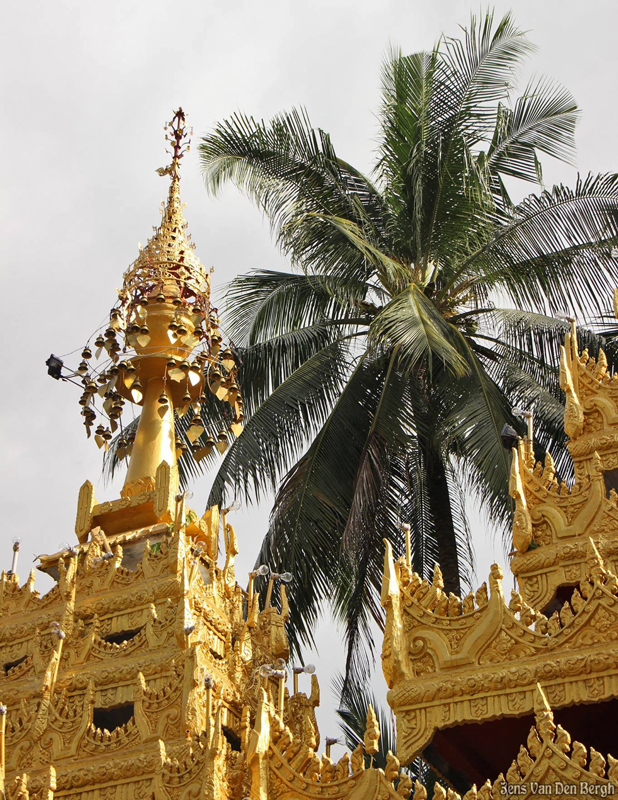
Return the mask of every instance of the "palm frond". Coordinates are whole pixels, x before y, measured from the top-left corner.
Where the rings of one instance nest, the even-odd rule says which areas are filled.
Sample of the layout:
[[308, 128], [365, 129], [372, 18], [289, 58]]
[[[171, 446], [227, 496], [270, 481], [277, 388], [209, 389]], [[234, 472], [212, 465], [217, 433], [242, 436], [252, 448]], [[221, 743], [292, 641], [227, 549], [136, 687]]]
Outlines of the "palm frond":
[[498, 226], [489, 241], [466, 259], [458, 273], [476, 275], [476, 283], [502, 288], [518, 307], [557, 315], [571, 310], [576, 316], [603, 315], [607, 308], [607, 287], [618, 284], [618, 260], [615, 255], [615, 246], [618, 241], [618, 175], [609, 174], [579, 178], [574, 189], [558, 186], [538, 196], [531, 195], [514, 209], [512, 219]]
[[418, 367], [421, 363], [426, 364], [430, 374], [433, 368], [434, 360], [444, 363], [453, 374], [461, 376], [467, 372], [467, 363], [458, 350], [458, 338], [454, 330], [439, 312], [437, 308], [415, 284], [411, 284], [386, 305], [372, 323], [370, 330], [370, 338], [375, 342], [382, 344], [386, 343], [399, 350], [400, 362], [408, 372]]
[[574, 134], [579, 114], [576, 102], [567, 90], [545, 77], [528, 84], [522, 96], [517, 99], [512, 110], [505, 106], [499, 107], [493, 139], [486, 156], [486, 167], [489, 171], [527, 181], [540, 182], [538, 153], [543, 153], [571, 164], [574, 160], [575, 145]]
[[304, 362], [269, 394], [248, 420], [242, 433], [231, 445], [213, 483], [209, 499], [209, 505], [222, 503], [227, 494], [231, 493], [249, 502], [260, 497], [263, 492], [276, 489], [280, 478], [303, 450], [308, 440], [319, 431], [344, 387], [349, 368], [347, 341], [338, 339], [327, 344]]
[[249, 345], [303, 328], [321, 323], [326, 320], [339, 321], [358, 316], [362, 309], [361, 303], [368, 298], [376, 299], [379, 288], [364, 282], [355, 282], [351, 279], [319, 274], [289, 273], [265, 270], [255, 270], [247, 274], [237, 276], [225, 289], [225, 318], [226, 330], [236, 346]]

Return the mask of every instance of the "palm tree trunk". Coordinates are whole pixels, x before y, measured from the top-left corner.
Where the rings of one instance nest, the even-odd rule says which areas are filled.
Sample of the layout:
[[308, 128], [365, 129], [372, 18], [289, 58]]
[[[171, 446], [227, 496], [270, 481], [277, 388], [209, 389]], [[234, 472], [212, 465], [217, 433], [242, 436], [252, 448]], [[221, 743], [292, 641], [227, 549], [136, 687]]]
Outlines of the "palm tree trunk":
[[446, 473], [442, 457], [429, 447], [423, 449], [426, 471], [429, 503], [435, 526], [440, 566], [443, 574], [445, 591], [452, 592], [457, 595], [461, 595], [459, 560], [455, 529], [451, 507], [451, 501]]
[[430, 510], [434, 521], [438, 552], [439, 563], [442, 571], [446, 591], [461, 595], [461, 588], [458, 547], [446, 471], [442, 456], [434, 445], [432, 433], [435, 414], [431, 410], [434, 406], [431, 400], [431, 391], [421, 373], [416, 378], [417, 384], [412, 393], [412, 407], [416, 424], [417, 434], [426, 474], [426, 483]]

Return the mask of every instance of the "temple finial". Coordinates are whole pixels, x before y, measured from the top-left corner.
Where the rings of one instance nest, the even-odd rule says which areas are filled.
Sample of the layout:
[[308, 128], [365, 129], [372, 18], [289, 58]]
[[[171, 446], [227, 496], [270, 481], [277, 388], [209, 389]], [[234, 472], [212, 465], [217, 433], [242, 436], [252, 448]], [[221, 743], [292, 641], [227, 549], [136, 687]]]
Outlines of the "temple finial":
[[166, 167], [157, 169], [157, 173], [162, 176], [166, 175], [170, 175], [174, 178], [179, 179], [179, 170], [180, 162], [183, 157], [190, 149], [190, 143], [193, 133], [193, 129], [187, 129], [185, 112], [180, 106], [170, 122], [166, 124], [165, 129], [166, 133], [165, 137], [166, 141], [170, 143], [171, 149], [167, 151], [172, 155], [172, 163]]
[[[94, 441], [105, 449], [118, 430], [117, 459], [130, 458], [125, 485], [121, 492], [123, 499], [156, 490], [158, 499], [151, 511], [155, 520], [171, 513], [178, 486], [177, 457], [192, 452], [198, 462], [215, 448], [221, 453], [228, 447], [228, 431], [236, 437], [242, 430], [243, 413], [234, 352], [222, 345], [217, 309], [210, 304], [210, 276], [197, 256], [184, 218], [179, 186], [179, 164], [189, 150], [192, 131], [187, 128], [185, 111], [179, 107], [165, 128], [171, 164], [156, 171], [161, 175], [169, 175], [171, 180], [160, 223], [123, 276], [123, 283], [108, 321], [94, 335], [93, 348], [88, 341], [75, 374], [80, 377], [84, 388], [80, 402], [88, 435], [96, 423]], [[229, 405], [226, 420], [216, 438], [207, 435], [200, 411], [209, 391]], [[125, 430], [122, 421], [123, 407], [129, 403], [142, 407], [137, 429]], [[83, 537], [94, 524], [91, 506], [78, 526]], [[189, 419], [184, 433], [175, 427], [175, 416]]]

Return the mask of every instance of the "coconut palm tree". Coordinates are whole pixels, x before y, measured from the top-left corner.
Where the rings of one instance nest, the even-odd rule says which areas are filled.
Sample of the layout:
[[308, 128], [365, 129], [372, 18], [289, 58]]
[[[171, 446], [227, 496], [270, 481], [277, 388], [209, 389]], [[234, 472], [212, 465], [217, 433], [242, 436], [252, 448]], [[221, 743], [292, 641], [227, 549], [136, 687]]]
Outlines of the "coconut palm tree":
[[[518, 427], [513, 405], [535, 406], [538, 451], [564, 448], [556, 351], [567, 325], [555, 317], [567, 311], [587, 320], [600, 319], [618, 275], [614, 250], [618, 228], [618, 177], [612, 174], [578, 178], [574, 187], [542, 188], [541, 155], [572, 162], [578, 110], [570, 93], [547, 79], [535, 80], [513, 98], [514, 76], [533, 47], [508, 14], [498, 21], [489, 13], [472, 21], [459, 38], [442, 37], [432, 51], [406, 55], [393, 51], [384, 63], [376, 163], [370, 178], [338, 156], [328, 133], [313, 127], [305, 111], [293, 110], [265, 123], [239, 113], [220, 123], [199, 144], [207, 187], [215, 194], [230, 181], [250, 197], [270, 220], [278, 245], [293, 266], [289, 272], [259, 270], [237, 277], [227, 289], [225, 320], [238, 357], [248, 424], [228, 451], [212, 486], [212, 503], [233, 495], [252, 500], [277, 489], [270, 525], [258, 560], [294, 574], [292, 644], [309, 643], [320, 611], [328, 601], [346, 626], [349, 675], [368, 666], [360, 641], [371, 642], [372, 619], [380, 621], [379, 593], [384, 536], [403, 549], [402, 523], [411, 525], [413, 566], [424, 574], [439, 560], [447, 591], [460, 592], [471, 563], [466, 497], [476, 497], [496, 524], [505, 524], [510, 514], [508, 487], [509, 455], [499, 436], [505, 424]], [[541, 190], [516, 203], [510, 197], [519, 181], [537, 184]]]

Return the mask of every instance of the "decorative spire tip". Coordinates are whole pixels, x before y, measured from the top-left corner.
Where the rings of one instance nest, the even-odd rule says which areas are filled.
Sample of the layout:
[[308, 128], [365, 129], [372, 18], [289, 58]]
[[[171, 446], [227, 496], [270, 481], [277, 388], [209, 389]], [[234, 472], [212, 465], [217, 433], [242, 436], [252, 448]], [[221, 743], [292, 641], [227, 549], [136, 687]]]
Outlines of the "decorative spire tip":
[[171, 149], [166, 150], [172, 157], [172, 163], [165, 167], [157, 169], [157, 173], [161, 176], [168, 175], [178, 179], [180, 161], [185, 154], [190, 150], [190, 143], [193, 132], [192, 128], [188, 129], [186, 125], [186, 114], [180, 106], [172, 119], [165, 127], [165, 139], [170, 145]]

